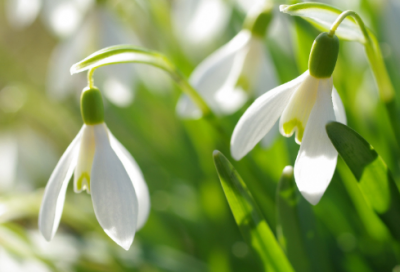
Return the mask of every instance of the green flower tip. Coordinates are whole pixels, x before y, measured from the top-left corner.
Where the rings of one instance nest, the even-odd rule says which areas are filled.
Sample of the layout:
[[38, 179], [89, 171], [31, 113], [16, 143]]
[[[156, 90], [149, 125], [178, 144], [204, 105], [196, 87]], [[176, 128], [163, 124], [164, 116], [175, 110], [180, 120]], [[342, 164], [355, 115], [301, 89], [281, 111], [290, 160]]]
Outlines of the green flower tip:
[[264, 37], [268, 26], [272, 19], [273, 13], [272, 14], [273, 8], [273, 4], [268, 1], [267, 2], [267, 3], [261, 7], [256, 8], [249, 12], [249, 13], [246, 18], [244, 25], [244, 29], [247, 29], [251, 31], [253, 35], [261, 37]]
[[339, 41], [336, 35], [331, 35], [325, 32], [319, 35], [315, 40], [312, 46], [310, 54], [308, 66], [309, 66], [309, 71], [311, 75], [317, 78], [327, 78], [331, 76], [334, 70], [336, 63], [338, 55], [339, 49]]
[[83, 91], [81, 97], [81, 113], [84, 123], [88, 125], [94, 125], [99, 124], [104, 122], [104, 108], [103, 103], [102, 96], [100, 92], [96, 87], [91, 88], [87, 86]]

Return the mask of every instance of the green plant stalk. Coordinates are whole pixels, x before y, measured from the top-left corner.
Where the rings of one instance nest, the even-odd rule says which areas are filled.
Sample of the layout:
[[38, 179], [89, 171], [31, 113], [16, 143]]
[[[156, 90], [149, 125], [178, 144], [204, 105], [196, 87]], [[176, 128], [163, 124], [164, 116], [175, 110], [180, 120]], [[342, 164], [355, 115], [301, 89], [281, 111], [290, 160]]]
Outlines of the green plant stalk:
[[197, 91], [193, 87], [188, 81], [181, 73], [179, 70], [175, 69], [170, 71], [167, 71], [174, 80], [178, 86], [179, 86], [183, 93], [187, 94], [195, 103], [199, 107], [202, 112], [203, 118], [210, 123], [210, 125], [214, 127], [220, 135], [222, 139], [225, 143], [231, 141], [229, 136], [220, 124], [217, 117]]
[[[83, 60], [75, 64], [71, 68], [71, 74], [73, 74], [88, 70], [87, 78], [89, 87], [94, 87], [93, 76], [95, 69], [108, 65], [122, 63], [140, 63], [154, 66], [167, 72], [179, 87], [182, 92], [190, 97], [191, 99], [201, 111], [204, 119], [210, 123], [218, 132], [221, 136], [221, 139], [229, 142], [229, 137], [228, 135], [220, 124], [214, 113], [201, 96], [193, 87], [182, 73], [171, 63], [167, 57], [159, 53], [136, 47], [129, 45], [119, 45], [105, 48], [94, 53]], [[121, 55], [129, 55], [122, 58]]]
[[365, 40], [364, 45], [367, 57], [369, 62], [377, 84], [380, 96], [380, 98], [385, 105], [389, 118], [393, 132], [398, 143], [400, 146], [400, 119], [397, 113], [397, 108], [395, 100], [395, 92], [387, 71], [378, 42], [374, 34], [366, 28], [364, 23], [359, 15], [353, 11], [344, 11], [336, 20], [333, 24], [329, 33], [332, 36], [340, 24], [347, 16], [352, 16], [357, 23], [364, 36]]

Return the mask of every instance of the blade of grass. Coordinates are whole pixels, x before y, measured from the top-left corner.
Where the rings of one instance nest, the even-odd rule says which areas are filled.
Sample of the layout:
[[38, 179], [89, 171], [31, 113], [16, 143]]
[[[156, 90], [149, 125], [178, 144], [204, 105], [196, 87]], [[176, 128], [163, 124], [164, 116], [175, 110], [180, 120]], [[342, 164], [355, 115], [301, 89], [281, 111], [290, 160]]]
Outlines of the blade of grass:
[[263, 217], [259, 209], [246, 185], [240, 176], [231, 164], [222, 153], [218, 151], [214, 151], [213, 155], [215, 164], [224, 192], [237, 224], [245, 240], [257, 253], [263, 263], [266, 270], [279, 271], [285, 272], [294, 271], [286, 256], [279, 245], [273, 233]]

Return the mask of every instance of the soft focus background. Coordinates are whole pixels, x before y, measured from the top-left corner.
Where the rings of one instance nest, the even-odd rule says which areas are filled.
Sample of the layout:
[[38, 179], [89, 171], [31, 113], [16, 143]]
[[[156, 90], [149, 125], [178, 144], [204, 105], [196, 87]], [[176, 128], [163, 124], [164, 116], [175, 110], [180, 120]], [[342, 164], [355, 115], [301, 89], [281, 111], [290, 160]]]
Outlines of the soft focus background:
[[[152, 208], [148, 223], [137, 233], [130, 251], [124, 251], [103, 232], [94, 215], [90, 195], [74, 193], [69, 185], [61, 223], [54, 240], [49, 243], [39, 234], [37, 223], [38, 212], [44, 187], [57, 162], [82, 125], [79, 106], [79, 94], [86, 85], [85, 74], [70, 76], [69, 69], [71, 65], [97, 50], [110, 45], [128, 43], [143, 46], [166, 54], [187, 77], [201, 60], [228, 41], [241, 29], [246, 14], [256, 0], [0, 0], [0, 272], [23, 271], [261, 271], [263, 266], [243, 240], [224, 196], [212, 159], [212, 150], [219, 149], [230, 159], [249, 186], [272, 230], [276, 232], [276, 186], [284, 166], [294, 164], [299, 146], [293, 140], [279, 136], [269, 148], [258, 146], [240, 162], [233, 161], [229, 153], [229, 142], [221, 142], [213, 129], [203, 120], [190, 121], [178, 119], [174, 108], [181, 93], [167, 75], [154, 68], [136, 64], [115, 65], [96, 71], [95, 84], [104, 92], [106, 121], [111, 131], [131, 153], [141, 168], [150, 190]], [[393, 242], [386, 228], [373, 212], [359, 204], [358, 196], [346, 181], [354, 178], [340, 157], [334, 177], [320, 203], [314, 207], [319, 239], [328, 267], [333, 271], [400, 271], [400, 247]], [[400, 177], [399, 152], [362, 46], [354, 42], [341, 42], [340, 54], [334, 76], [334, 83], [344, 102], [349, 125], [369, 141], [388, 164], [396, 178]], [[294, 3], [277, 0], [273, 20], [265, 40], [265, 50], [269, 51], [277, 72], [277, 82], [284, 83], [296, 77], [307, 69], [308, 56], [313, 40], [320, 33], [304, 20], [279, 13], [279, 4]], [[400, 91], [400, 3], [396, 0], [323, 1], [344, 10], [351, 9], [357, 12], [378, 37], [389, 72], [396, 89]], [[220, 120], [229, 134], [250, 102], [238, 112]]]

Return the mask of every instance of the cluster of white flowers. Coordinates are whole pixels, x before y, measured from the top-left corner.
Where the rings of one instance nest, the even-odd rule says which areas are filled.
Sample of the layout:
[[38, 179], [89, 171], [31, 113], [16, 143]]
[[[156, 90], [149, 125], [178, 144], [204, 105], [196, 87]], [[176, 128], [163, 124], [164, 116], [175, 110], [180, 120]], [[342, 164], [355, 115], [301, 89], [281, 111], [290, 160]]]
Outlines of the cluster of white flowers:
[[[229, 115], [243, 107], [250, 97], [258, 97], [242, 116], [234, 129], [231, 141], [231, 152], [234, 159], [240, 160], [263, 138], [271, 139], [278, 129], [283, 136], [290, 137], [295, 133], [295, 141], [301, 146], [294, 167], [295, 180], [302, 195], [312, 204], [317, 204], [330, 183], [336, 166], [337, 152], [330, 141], [325, 130], [325, 125], [330, 121], [337, 121], [346, 124], [346, 117], [343, 105], [338, 93], [333, 86], [332, 73], [336, 63], [339, 42], [335, 36], [325, 33], [320, 35], [314, 43], [310, 56], [309, 69], [297, 78], [278, 87], [274, 67], [265, 47], [264, 40], [266, 29], [270, 22], [271, 7], [260, 11], [257, 4], [253, 8], [259, 10], [235, 37], [199, 64], [188, 80], [216, 115]], [[101, 226], [112, 239], [125, 249], [129, 249], [136, 231], [143, 226], [147, 219], [150, 208], [149, 192], [141, 171], [130, 154], [115, 138], [109, 131], [103, 120], [103, 106], [100, 92], [92, 86], [82, 93], [81, 103], [82, 115], [85, 124], [63, 155], [51, 176], [45, 191], [39, 217], [39, 229], [47, 240], [52, 239], [59, 225], [68, 183], [74, 172], [74, 191], [79, 192], [85, 190], [91, 194], [95, 214]], [[177, 105], [177, 114], [183, 118], [202, 118], [202, 112], [187, 95], [182, 95]], [[82, 48], [80, 35], [63, 45], [57, 55], [62, 58]], [[197, 11], [194, 21], [188, 24], [189, 32], [193, 33], [204, 16], [202, 9], [180, 6], [174, 12], [179, 13], [186, 9]], [[222, 3], [203, 0], [197, 3], [203, 8], [208, 5], [217, 5], [215, 10], [225, 16], [229, 13]], [[223, 27], [221, 20], [209, 22], [215, 31], [204, 35], [213, 36]], [[57, 75], [56, 68], [53, 81], [66, 87], [67, 79]], [[131, 72], [115, 73], [120, 77], [130, 78]], [[91, 28], [81, 28], [86, 34], [92, 32]], [[65, 63], [57, 57], [55, 63]], [[191, 36], [184, 36], [195, 43]]]

